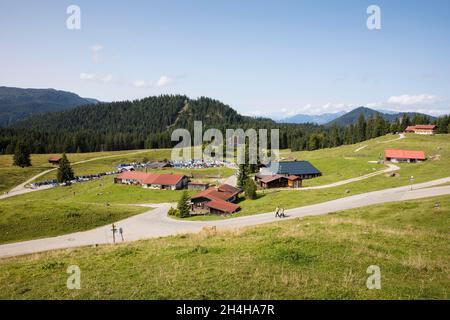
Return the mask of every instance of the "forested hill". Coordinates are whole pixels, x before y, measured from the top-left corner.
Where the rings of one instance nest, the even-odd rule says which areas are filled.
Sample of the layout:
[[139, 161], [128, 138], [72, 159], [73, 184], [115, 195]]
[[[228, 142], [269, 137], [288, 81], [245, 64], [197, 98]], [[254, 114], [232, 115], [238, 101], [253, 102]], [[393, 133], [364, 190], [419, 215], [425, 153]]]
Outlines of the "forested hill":
[[[11, 154], [21, 144], [25, 144], [32, 153], [86, 152], [139, 149], [148, 148], [172, 148], [177, 142], [171, 142], [171, 134], [175, 128], [186, 128], [192, 133], [195, 120], [203, 121], [203, 129], [216, 128], [221, 130], [242, 128], [265, 129], [278, 128], [280, 133], [279, 148], [290, 148], [294, 150], [312, 150], [354, 143], [387, 134], [401, 131], [411, 124], [423, 124], [424, 119], [416, 117], [410, 120], [408, 116], [403, 116], [401, 121], [390, 122], [377, 113], [367, 119], [360, 113], [357, 123], [346, 126], [321, 126], [313, 124], [280, 124], [268, 119], [243, 116], [227, 105], [219, 101], [204, 97], [192, 99], [182, 95], [163, 95], [139, 100], [97, 104], [82, 106], [65, 111], [34, 116], [5, 128], [0, 128], [0, 154]], [[436, 119], [441, 133], [447, 133], [450, 116]]]
[[372, 117], [381, 116], [386, 120], [392, 123], [398, 119], [400, 120], [406, 116], [410, 118], [410, 119], [417, 118], [423, 123], [428, 123], [436, 120], [436, 118], [425, 114], [414, 112], [385, 113], [365, 107], [359, 107], [329, 122], [327, 125], [331, 125], [335, 124], [341, 126], [346, 126], [357, 123], [361, 114], [363, 115], [366, 120]]
[[164, 96], [149, 97], [141, 100], [106, 103], [84, 106], [61, 112], [44, 114], [31, 117], [2, 130], [0, 145], [4, 153], [10, 153], [12, 146], [19, 140], [25, 140], [35, 153], [68, 151], [66, 152], [134, 149], [147, 148], [168, 148], [174, 146], [170, 139], [173, 129], [182, 128], [192, 130], [194, 120], [203, 121], [205, 128], [213, 127], [218, 129], [233, 128], [250, 128], [275, 127], [276, 123], [270, 119], [246, 117], [239, 114], [232, 108], [216, 100], [204, 97], [192, 99], [182, 95], [162, 95]]
[[6, 126], [36, 114], [48, 112], [53, 112], [66, 110], [78, 106], [97, 103], [98, 101], [94, 99], [83, 98], [74, 93], [70, 92], [52, 89], [28, 89], [0, 86], [0, 126]]

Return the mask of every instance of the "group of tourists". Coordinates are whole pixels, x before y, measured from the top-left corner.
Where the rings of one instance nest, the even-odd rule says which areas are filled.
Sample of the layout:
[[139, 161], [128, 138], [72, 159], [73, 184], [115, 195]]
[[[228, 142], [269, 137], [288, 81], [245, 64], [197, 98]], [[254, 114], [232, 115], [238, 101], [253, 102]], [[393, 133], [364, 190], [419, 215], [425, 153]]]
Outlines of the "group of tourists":
[[285, 209], [283, 208], [281, 208], [277, 207], [276, 210], [275, 217], [278, 218], [282, 218], [286, 217], [285, 213]]

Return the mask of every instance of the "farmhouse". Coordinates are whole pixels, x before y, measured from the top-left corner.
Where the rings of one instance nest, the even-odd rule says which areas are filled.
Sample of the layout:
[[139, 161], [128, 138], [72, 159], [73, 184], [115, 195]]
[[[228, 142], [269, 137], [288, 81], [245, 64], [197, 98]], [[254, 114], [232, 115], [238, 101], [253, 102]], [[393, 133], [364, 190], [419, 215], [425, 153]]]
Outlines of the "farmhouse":
[[186, 187], [188, 182], [188, 177], [183, 175], [173, 174], [159, 174], [147, 173], [136, 171], [125, 171], [118, 175], [114, 180], [115, 183], [123, 184], [136, 185], [140, 185], [145, 188], [160, 189], [171, 190], [175, 190], [182, 189]]
[[283, 188], [287, 187], [296, 188], [300, 187], [301, 183], [301, 179], [297, 176], [292, 175], [290, 176], [286, 176], [278, 174], [266, 175], [259, 173], [255, 175], [255, 181], [259, 183], [262, 188]]
[[240, 206], [232, 202], [236, 201], [237, 197], [241, 190], [230, 185], [224, 184], [217, 187], [211, 187], [195, 195], [191, 199], [191, 214], [230, 214], [235, 212], [239, 210]]
[[55, 165], [58, 165], [61, 160], [61, 157], [51, 157], [49, 158], [48, 159], [48, 163]]
[[405, 130], [405, 132], [409, 133], [413, 133], [425, 135], [431, 135], [435, 134], [437, 130], [437, 126], [435, 125], [417, 125], [413, 126], [408, 126]]
[[424, 151], [407, 150], [395, 149], [386, 149], [385, 152], [385, 159], [386, 161], [397, 162], [402, 162], [413, 163], [422, 161], [426, 160], [426, 156]]
[[284, 161], [278, 163], [278, 169], [276, 170], [271, 169], [270, 165], [266, 168], [261, 168], [259, 173], [255, 175], [255, 181], [263, 188], [281, 188], [285, 187], [296, 188], [301, 187], [303, 179], [309, 179], [321, 176], [323, 174], [308, 161]]
[[209, 184], [208, 183], [190, 182], [188, 184], [188, 190], [201, 190], [201, 191], [205, 190], [209, 188]]

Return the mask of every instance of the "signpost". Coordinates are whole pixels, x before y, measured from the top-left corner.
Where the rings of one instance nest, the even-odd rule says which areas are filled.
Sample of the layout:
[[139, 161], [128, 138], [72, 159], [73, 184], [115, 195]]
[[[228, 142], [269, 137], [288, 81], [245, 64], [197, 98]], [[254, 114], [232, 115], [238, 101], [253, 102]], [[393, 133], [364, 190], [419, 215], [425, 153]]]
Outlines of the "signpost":
[[409, 179], [410, 183], [410, 190], [412, 191], [413, 190], [413, 186], [412, 186], [414, 179], [414, 178], [412, 175]]
[[115, 224], [112, 224], [112, 229], [111, 229], [113, 236], [113, 242], [115, 245], [115, 233], [117, 232], [117, 228], [116, 228]]

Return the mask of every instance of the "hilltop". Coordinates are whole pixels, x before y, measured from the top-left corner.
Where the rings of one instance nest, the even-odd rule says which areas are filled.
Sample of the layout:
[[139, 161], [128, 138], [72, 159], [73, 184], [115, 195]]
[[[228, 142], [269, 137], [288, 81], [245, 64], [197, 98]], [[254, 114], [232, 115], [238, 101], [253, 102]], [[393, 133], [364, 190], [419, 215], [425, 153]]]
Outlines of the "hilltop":
[[404, 116], [408, 116], [410, 118], [417, 116], [430, 119], [428, 120], [433, 122], [437, 118], [422, 113], [410, 112], [383, 112], [379, 111], [369, 108], [361, 106], [327, 123], [327, 125], [331, 125], [335, 124], [341, 126], [345, 126], [357, 123], [359, 117], [362, 113], [366, 120], [371, 117], [379, 115], [384, 119], [390, 122], [394, 122], [398, 119], [401, 120]]
[[6, 126], [22, 120], [34, 115], [49, 112], [61, 111], [83, 105], [99, 103], [97, 100], [88, 98], [83, 98], [76, 94], [71, 92], [52, 89], [28, 89], [0, 86], [0, 126]]

